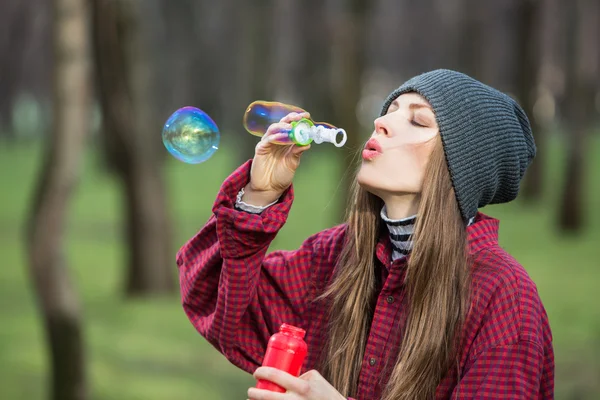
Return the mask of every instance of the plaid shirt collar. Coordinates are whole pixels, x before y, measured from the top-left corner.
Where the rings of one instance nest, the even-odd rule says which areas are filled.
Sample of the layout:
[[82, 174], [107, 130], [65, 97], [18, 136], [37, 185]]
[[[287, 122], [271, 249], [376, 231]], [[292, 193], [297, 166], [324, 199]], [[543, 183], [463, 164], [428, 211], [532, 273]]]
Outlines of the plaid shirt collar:
[[[483, 249], [498, 242], [499, 220], [478, 212], [473, 223], [467, 226], [467, 238], [470, 255], [474, 254]], [[387, 229], [382, 231], [379, 241], [376, 247], [376, 255], [379, 261], [389, 270], [392, 266], [405, 267], [410, 254], [403, 258], [399, 259], [392, 263], [392, 246]]]

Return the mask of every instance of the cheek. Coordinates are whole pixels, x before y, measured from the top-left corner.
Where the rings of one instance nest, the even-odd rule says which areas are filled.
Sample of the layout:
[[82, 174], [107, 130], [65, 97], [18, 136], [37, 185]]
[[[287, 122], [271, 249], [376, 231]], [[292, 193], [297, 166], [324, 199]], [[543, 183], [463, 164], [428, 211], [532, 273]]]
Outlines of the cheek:
[[431, 152], [431, 147], [430, 143], [420, 143], [403, 146], [400, 150], [390, 162], [395, 164], [395, 170], [397, 173], [393, 175], [393, 181], [389, 183], [394, 186], [397, 191], [420, 192], [424, 175]]
[[409, 144], [405, 144], [387, 152], [371, 163], [364, 163], [361, 168], [357, 176], [358, 183], [366, 187], [379, 190], [383, 192], [398, 192], [417, 193], [421, 191], [422, 183], [425, 171], [433, 146], [432, 141], [427, 143]]
[[414, 165], [415, 170], [420, 176], [424, 175], [431, 153], [432, 149], [431, 143], [424, 143], [416, 145], [410, 147], [409, 151], [411, 151], [413, 155]]

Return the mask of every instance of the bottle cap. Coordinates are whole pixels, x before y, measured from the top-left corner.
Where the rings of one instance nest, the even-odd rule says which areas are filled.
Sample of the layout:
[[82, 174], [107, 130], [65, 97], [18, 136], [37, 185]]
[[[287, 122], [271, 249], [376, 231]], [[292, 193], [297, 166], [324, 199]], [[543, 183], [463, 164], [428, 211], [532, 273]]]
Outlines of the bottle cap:
[[314, 126], [314, 123], [308, 119], [303, 118], [298, 121], [292, 122], [292, 126], [291, 137], [293, 141], [299, 145], [304, 146], [310, 144], [313, 140], [311, 133]]
[[295, 337], [297, 337], [301, 339], [304, 338], [306, 332], [302, 329], [288, 324], [283, 323], [280, 327], [280, 332], [284, 333], [288, 333]]

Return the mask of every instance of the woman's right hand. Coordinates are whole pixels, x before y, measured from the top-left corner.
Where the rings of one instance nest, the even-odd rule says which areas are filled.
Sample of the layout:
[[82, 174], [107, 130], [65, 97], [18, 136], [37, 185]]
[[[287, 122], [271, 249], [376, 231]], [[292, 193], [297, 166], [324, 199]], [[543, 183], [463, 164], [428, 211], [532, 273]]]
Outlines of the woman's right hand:
[[302, 153], [310, 148], [310, 145], [300, 146], [294, 144], [284, 145], [272, 143], [273, 141], [287, 137], [291, 126], [291, 122], [310, 117], [308, 112], [302, 113], [291, 113], [282, 118], [280, 122], [270, 125], [267, 131], [255, 148], [255, 155], [252, 163], [250, 181], [244, 189], [243, 202], [258, 206], [264, 206], [271, 203], [281, 196], [284, 191], [291, 185], [295, 172], [299, 164]]

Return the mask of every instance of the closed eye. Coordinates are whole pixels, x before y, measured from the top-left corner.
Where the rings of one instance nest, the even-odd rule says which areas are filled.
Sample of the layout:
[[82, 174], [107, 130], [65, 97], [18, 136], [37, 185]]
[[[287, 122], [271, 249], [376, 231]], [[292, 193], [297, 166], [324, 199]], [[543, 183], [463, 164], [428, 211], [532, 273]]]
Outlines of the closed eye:
[[423, 128], [426, 127], [426, 126], [419, 124], [416, 120], [412, 119], [411, 122], [412, 125], [414, 126]]

